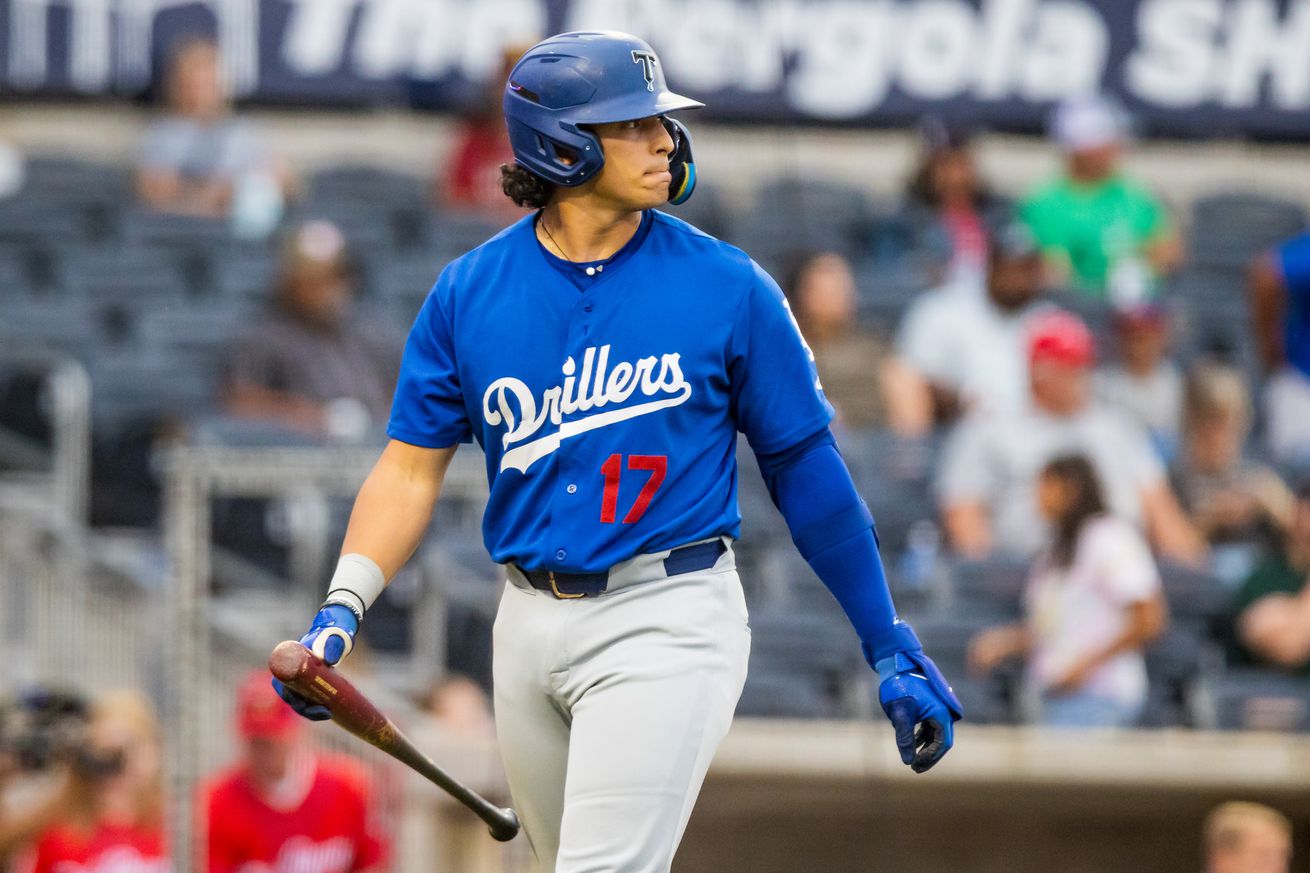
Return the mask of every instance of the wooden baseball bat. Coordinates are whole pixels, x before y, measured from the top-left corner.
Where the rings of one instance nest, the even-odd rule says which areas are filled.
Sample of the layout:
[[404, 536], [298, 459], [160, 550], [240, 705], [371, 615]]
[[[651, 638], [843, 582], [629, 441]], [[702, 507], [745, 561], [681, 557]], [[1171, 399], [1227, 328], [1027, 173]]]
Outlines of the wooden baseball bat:
[[325, 706], [339, 726], [405, 764], [442, 789], [471, 810], [489, 826], [491, 835], [497, 841], [510, 841], [519, 831], [520, 823], [513, 809], [497, 807], [449, 775], [416, 748], [408, 738], [370, 701], [337, 671], [327, 665], [297, 641], [289, 640], [277, 645], [270, 656], [268, 664], [271, 673], [289, 688], [315, 703]]

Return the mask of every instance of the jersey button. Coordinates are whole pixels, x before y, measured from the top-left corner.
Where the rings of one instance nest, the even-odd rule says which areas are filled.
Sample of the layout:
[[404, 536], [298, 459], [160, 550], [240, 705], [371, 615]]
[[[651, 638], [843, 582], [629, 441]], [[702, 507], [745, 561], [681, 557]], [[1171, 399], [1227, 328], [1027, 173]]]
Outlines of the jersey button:
[[567, 494], [573, 494], [577, 492], [577, 488], [576, 484], [569, 483], [566, 488]]
[[588, 303], [583, 306], [584, 312], [591, 312], [593, 309], [593, 304]]
[[567, 557], [567, 553], [564, 549], [560, 549], [556, 551], [555, 556], [558, 561], [564, 561]]

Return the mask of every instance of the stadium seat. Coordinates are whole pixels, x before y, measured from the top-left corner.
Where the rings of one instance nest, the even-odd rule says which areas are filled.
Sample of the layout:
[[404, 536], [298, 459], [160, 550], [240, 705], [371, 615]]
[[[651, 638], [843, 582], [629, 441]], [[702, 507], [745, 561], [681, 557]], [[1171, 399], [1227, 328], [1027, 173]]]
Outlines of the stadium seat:
[[216, 389], [218, 372], [214, 360], [196, 356], [172, 353], [164, 349], [145, 347], [119, 350], [103, 350], [93, 356], [91, 361], [93, 418], [97, 427], [111, 432], [138, 422], [153, 422], [163, 419], [185, 419], [204, 413], [212, 407]]
[[184, 268], [184, 254], [176, 250], [154, 246], [97, 245], [60, 247], [52, 250], [53, 283], [60, 293], [72, 297], [82, 297], [93, 302], [119, 302], [143, 305], [183, 305], [193, 297], [194, 288]]
[[362, 165], [337, 165], [313, 173], [308, 180], [309, 195], [314, 200], [325, 202], [330, 201], [358, 201], [366, 203], [412, 204], [424, 204], [427, 199], [429, 184], [418, 176], [398, 171]]
[[896, 330], [909, 306], [921, 295], [930, 290], [936, 285], [931, 276], [907, 259], [888, 262], [874, 257], [868, 257], [857, 262], [853, 267], [858, 295], [858, 319], [862, 323], [890, 334]]
[[1162, 636], [1147, 647], [1144, 654], [1148, 678], [1148, 697], [1141, 721], [1144, 727], [1164, 727], [1193, 726], [1195, 721], [1193, 710], [1195, 685], [1202, 677], [1217, 672], [1222, 661], [1222, 656], [1216, 645], [1208, 639], [1208, 630], [1204, 625], [1181, 618], [1175, 618]]
[[[835, 251], [851, 258], [862, 254], [873, 210], [862, 191], [826, 181], [791, 178], [779, 180], [760, 191], [748, 212], [733, 221], [729, 241], [744, 246], [758, 261], [771, 254], [775, 264], [785, 265], [793, 258], [807, 251]], [[785, 280], [785, 276], [777, 276], [780, 282]]]
[[1278, 242], [1302, 231], [1306, 225], [1306, 212], [1296, 203], [1252, 193], [1238, 192], [1219, 194], [1201, 198], [1193, 204], [1191, 227], [1188, 249], [1191, 261], [1199, 266], [1242, 270], [1256, 254]]
[[829, 694], [803, 676], [796, 676], [784, 670], [762, 665], [751, 668], [736, 709], [736, 715], [742, 717], [756, 717], [806, 719], [831, 718], [837, 716], [837, 705]]
[[728, 239], [731, 235], [729, 213], [718, 190], [712, 186], [698, 181], [693, 197], [679, 206], [666, 205], [662, 210], [673, 216], [688, 222], [704, 232], [721, 239]]
[[30, 297], [36, 293], [35, 283], [32, 276], [28, 261], [22, 249], [10, 246], [0, 247], [0, 315], [2, 315], [5, 302]]
[[263, 247], [228, 244], [203, 249], [205, 284], [213, 296], [255, 303], [269, 300], [274, 296], [278, 267], [276, 255]]
[[491, 219], [478, 214], [453, 211], [442, 212], [435, 220], [432, 229], [431, 252], [443, 262], [453, 259], [480, 245], [509, 225], [511, 220]]
[[50, 200], [16, 197], [0, 202], [0, 242], [39, 242], [54, 239], [77, 241], [89, 241], [93, 235], [93, 226], [86, 210]]
[[1030, 569], [1030, 561], [1003, 557], [998, 557], [974, 561], [959, 561], [954, 564], [949, 575], [951, 596], [956, 609], [973, 611], [999, 621], [1017, 619], [1021, 612], [1022, 600]]
[[1212, 629], [1229, 613], [1230, 593], [1221, 581], [1209, 573], [1166, 560], [1158, 563], [1165, 596], [1172, 614], [1182, 620], [1197, 623]]
[[1212, 727], [1229, 730], [1310, 731], [1310, 682], [1303, 678], [1263, 670], [1243, 669], [1228, 672], [1210, 682], [1208, 692], [1213, 698], [1214, 723]]
[[158, 245], [176, 247], [204, 247], [226, 243], [234, 239], [228, 219], [193, 217], [157, 212], [138, 207], [126, 208], [121, 216], [123, 241], [132, 245]]
[[129, 166], [89, 162], [77, 158], [46, 155], [33, 155], [25, 162], [25, 184], [19, 196], [27, 198], [58, 202], [64, 204], [83, 204], [93, 202], [112, 204], [129, 203], [133, 195], [133, 171]]
[[94, 308], [79, 300], [9, 299], [0, 308], [0, 341], [6, 346], [41, 348], [69, 353], [84, 360], [97, 339], [100, 325]]

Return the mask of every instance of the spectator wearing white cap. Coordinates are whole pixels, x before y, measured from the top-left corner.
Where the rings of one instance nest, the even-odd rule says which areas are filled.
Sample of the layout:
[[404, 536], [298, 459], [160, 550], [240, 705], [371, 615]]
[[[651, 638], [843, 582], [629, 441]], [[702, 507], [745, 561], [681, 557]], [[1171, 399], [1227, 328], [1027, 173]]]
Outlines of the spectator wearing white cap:
[[1159, 278], [1179, 265], [1183, 253], [1180, 239], [1161, 201], [1143, 186], [1122, 176], [1119, 164], [1128, 133], [1127, 117], [1118, 106], [1102, 98], [1090, 97], [1065, 102], [1058, 107], [1052, 119], [1050, 134], [1065, 156], [1065, 170], [1059, 177], [1041, 185], [1021, 203], [1021, 215], [1033, 230], [1053, 267], [1074, 289], [1093, 296], [1106, 297], [1121, 305], [1136, 303], [1152, 295]]

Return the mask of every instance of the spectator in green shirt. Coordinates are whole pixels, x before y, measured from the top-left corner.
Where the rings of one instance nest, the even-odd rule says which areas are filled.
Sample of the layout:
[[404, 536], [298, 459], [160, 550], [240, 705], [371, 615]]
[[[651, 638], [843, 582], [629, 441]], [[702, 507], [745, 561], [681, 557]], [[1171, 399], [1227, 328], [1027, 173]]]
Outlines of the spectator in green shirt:
[[1244, 653], [1256, 662], [1302, 672], [1310, 671], [1310, 485], [1299, 491], [1291, 527], [1282, 553], [1273, 555], [1256, 569], [1237, 593], [1234, 606], [1237, 640]]
[[1127, 122], [1120, 108], [1100, 98], [1085, 98], [1063, 103], [1052, 118], [1051, 135], [1065, 155], [1065, 173], [1035, 189], [1021, 205], [1021, 215], [1031, 227], [1061, 283], [1092, 296], [1106, 298], [1119, 305], [1135, 305], [1154, 295], [1160, 277], [1176, 267], [1182, 259], [1182, 245], [1162, 203], [1150, 191], [1120, 174], [1120, 160], [1127, 132]]

